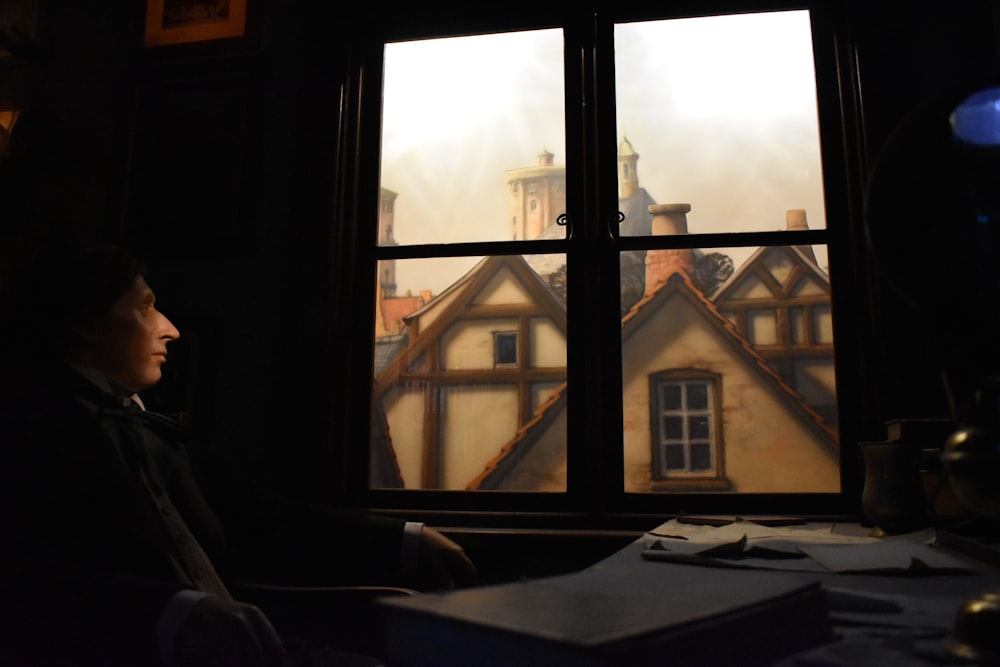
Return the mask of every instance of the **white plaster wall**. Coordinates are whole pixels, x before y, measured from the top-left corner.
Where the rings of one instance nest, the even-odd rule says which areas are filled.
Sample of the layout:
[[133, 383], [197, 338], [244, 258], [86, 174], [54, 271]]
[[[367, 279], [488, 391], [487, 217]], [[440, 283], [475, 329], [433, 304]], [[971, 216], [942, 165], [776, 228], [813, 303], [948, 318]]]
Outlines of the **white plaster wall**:
[[424, 418], [424, 390], [397, 388], [386, 392], [382, 400], [389, 426], [389, 433], [397, 458], [405, 488], [412, 489], [421, 488], [421, 474], [423, 458], [422, 426]]
[[839, 490], [839, 463], [837, 455], [786, 411], [785, 405], [768, 389], [762, 386], [751, 366], [741, 360], [720, 332], [710, 325], [696, 307], [685, 298], [674, 294], [671, 306], [662, 308], [628, 339], [623, 356], [623, 382], [626, 491], [648, 491], [651, 467], [648, 374], [669, 368], [694, 368], [722, 374], [723, 434], [725, 444], [724, 463], [725, 474], [733, 484], [732, 492], [834, 492]]
[[516, 386], [489, 385], [485, 386], [458, 386], [442, 391], [440, 435], [444, 455], [442, 475], [442, 487], [448, 489], [464, 489], [468, 483], [483, 471], [487, 462], [498, 454], [502, 445], [512, 439], [516, 431], [518, 408], [518, 391]]
[[498, 305], [527, 304], [532, 303], [530, 296], [523, 289], [520, 282], [514, 276], [509, 269], [503, 268], [493, 276], [473, 299], [474, 305]]
[[529, 368], [542, 368], [563, 367], [567, 364], [566, 351], [566, 341], [564, 335], [549, 318], [536, 317], [531, 319], [529, 325], [529, 330], [531, 338]]

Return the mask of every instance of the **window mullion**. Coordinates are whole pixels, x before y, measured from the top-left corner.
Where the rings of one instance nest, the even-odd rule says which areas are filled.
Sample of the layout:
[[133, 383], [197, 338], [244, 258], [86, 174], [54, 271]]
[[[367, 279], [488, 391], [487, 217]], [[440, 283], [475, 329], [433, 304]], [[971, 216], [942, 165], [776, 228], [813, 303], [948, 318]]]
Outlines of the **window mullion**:
[[579, 91], [567, 84], [567, 129], [570, 140], [575, 130], [581, 141], [567, 141], [567, 163], [578, 167], [576, 184], [581, 208], [571, 242], [569, 265], [570, 286], [569, 317], [571, 322], [570, 353], [570, 410], [577, 414], [571, 420], [570, 451], [570, 489], [586, 493], [587, 511], [597, 516], [609, 511], [609, 498], [621, 489], [622, 463], [620, 336], [617, 231], [614, 227], [618, 206], [616, 164], [612, 25], [593, 13], [581, 12], [576, 24], [567, 33], [567, 82], [578, 81]]

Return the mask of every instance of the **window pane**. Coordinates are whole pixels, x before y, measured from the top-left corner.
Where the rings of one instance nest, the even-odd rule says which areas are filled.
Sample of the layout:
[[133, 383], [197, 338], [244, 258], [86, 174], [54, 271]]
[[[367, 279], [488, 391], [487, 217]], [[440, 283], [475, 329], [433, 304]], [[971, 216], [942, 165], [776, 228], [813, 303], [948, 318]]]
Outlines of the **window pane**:
[[687, 406], [689, 410], [705, 410], [708, 406], [708, 389], [707, 385], [699, 384], [689, 384], [687, 394]]
[[706, 416], [697, 416], [689, 419], [688, 425], [689, 429], [689, 438], [693, 440], [696, 439], [706, 439], [710, 437], [710, 419]]
[[661, 385], [661, 403], [664, 410], [678, 410], [682, 408], [682, 389], [680, 385], [676, 384], [668, 384], [666, 383]]
[[621, 234], [644, 236], [674, 227], [668, 214], [658, 219], [647, 210], [654, 204], [690, 206], [691, 233], [826, 228], [818, 131], [815, 76], [808, 11], [790, 11], [617, 24], [615, 28], [615, 66], [619, 147], [619, 209], [626, 214]]
[[[671, 438], [689, 444], [687, 473], [684, 492], [703, 484], [705, 492], [784, 493], [834, 493], [840, 489], [836, 387], [833, 346], [816, 337], [803, 335], [803, 325], [832, 331], [829, 277], [825, 268], [826, 249], [822, 246], [767, 246], [670, 250], [668, 262], [646, 261], [646, 275], [638, 282], [644, 294], [622, 317], [624, 484], [626, 492], [669, 492], [648, 473], [648, 460], [661, 460], [660, 476], [671, 455], [654, 450]], [[712, 271], [699, 271], [698, 266], [708, 262]], [[762, 335], [761, 322], [767, 323], [767, 336]], [[772, 463], [781, 459], [780, 472]]]
[[681, 445], [668, 445], [665, 449], [666, 466], [668, 470], [684, 470], [686, 466], [684, 447]]
[[496, 366], [509, 365], [516, 365], [518, 362], [517, 349], [517, 332], [512, 332], [506, 333], [494, 332], [494, 362]]
[[667, 440], [682, 440], [684, 437], [683, 425], [684, 421], [682, 417], [668, 417], [664, 419], [665, 427], [665, 436]]
[[707, 444], [692, 444], [690, 449], [691, 461], [690, 471], [694, 472], [711, 470], [711, 447]]
[[377, 290], [370, 484], [374, 488], [539, 491], [566, 491], [566, 383], [567, 377], [565, 283], [565, 255], [504, 256], [389, 260], [378, 262], [377, 277], [395, 275], [395, 294], [384, 288]]
[[533, 239], [540, 236], [565, 237], [564, 228], [553, 224], [565, 210], [563, 47], [562, 31], [553, 29], [386, 44], [384, 58], [381, 178], [383, 201], [396, 195], [407, 205], [396, 207], [391, 235], [379, 234], [380, 245], [397, 245]]

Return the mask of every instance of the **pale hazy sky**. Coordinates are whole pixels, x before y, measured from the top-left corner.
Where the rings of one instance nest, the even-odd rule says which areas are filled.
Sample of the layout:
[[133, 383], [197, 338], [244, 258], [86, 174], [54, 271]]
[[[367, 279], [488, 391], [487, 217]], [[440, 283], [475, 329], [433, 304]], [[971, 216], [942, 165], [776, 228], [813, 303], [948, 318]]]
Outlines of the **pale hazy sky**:
[[[639, 155], [639, 182], [658, 203], [690, 203], [690, 232], [783, 230], [786, 209], [805, 208], [811, 229], [825, 228], [816, 111], [814, 73], [807, 11], [788, 12], [625, 24], [615, 27], [618, 140], [627, 137]], [[381, 185], [397, 193], [395, 237], [400, 244], [509, 239], [509, 219], [506, 202], [505, 171], [534, 164], [541, 150], [553, 152], [557, 164], [565, 164], [562, 33], [559, 29], [391, 44], [386, 51]], [[461, 262], [445, 276], [403, 262], [397, 272], [400, 294], [427, 288], [438, 294], [472, 262]], [[738, 263], [749, 252], [729, 252]]]

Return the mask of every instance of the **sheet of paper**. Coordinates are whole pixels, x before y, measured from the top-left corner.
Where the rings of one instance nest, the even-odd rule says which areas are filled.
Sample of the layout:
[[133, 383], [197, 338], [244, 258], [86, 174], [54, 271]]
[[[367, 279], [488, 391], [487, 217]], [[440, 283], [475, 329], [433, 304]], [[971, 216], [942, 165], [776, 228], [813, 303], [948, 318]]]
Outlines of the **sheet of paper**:
[[711, 566], [822, 572], [924, 571], [931, 570], [953, 571], [967, 568], [961, 561], [931, 546], [933, 533], [888, 537], [879, 537], [848, 531], [838, 531], [830, 524], [820, 525], [766, 526], [750, 521], [738, 519], [723, 526], [690, 524], [675, 520], [667, 521], [645, 535], [643, 559], [691, 563]]
[[930, 545], [899, 540], [889, 540], [859, 545], [833, 545], [801, 544], [799, 550], [832, 572], [852, 572], [890, 570], [968, 570], [967, 566], [960, 560]]

